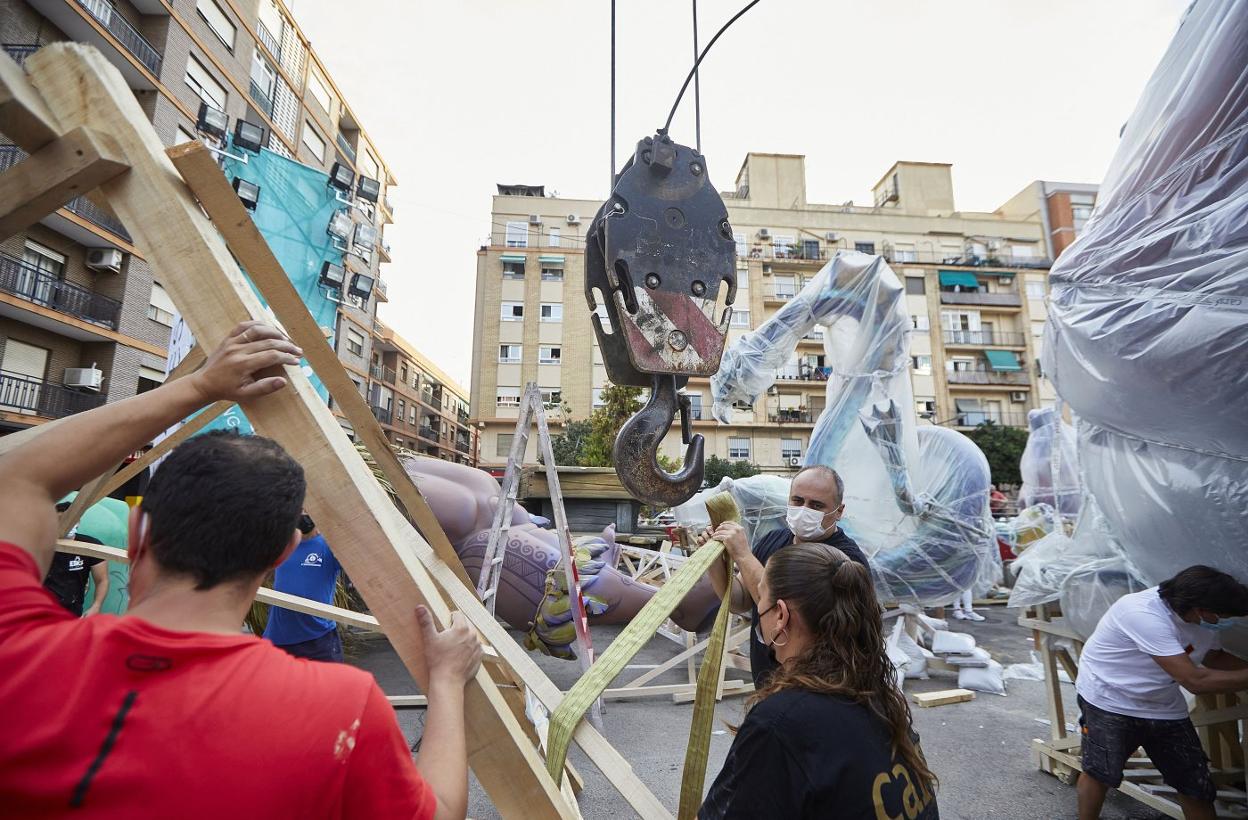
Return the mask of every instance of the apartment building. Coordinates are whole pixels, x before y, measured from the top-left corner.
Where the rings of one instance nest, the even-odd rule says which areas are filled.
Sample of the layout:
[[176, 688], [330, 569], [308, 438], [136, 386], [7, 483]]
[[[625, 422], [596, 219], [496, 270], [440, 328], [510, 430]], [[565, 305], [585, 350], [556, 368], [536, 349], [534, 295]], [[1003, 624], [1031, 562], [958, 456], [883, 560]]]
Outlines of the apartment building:
[[[985, 420], [1023, 428], [1027, 410], [1052, 403], [1055, 394], [1038, 369], [1049, 261], [1049, 231], [1035, 206], [1029, 214], [960, 212], [954, 202], [951, 166], [939, 163], [897, 162], [873, 185], [871, 206], [808, 203], [804, 156], [752, 153], [744, 160], [732, 189], [723, 193], [737, 242], [738, 294], [729, 334], [730, 343], [778, 311], [840, 249], [882, 254], [903, 281], [914, 331], [911, 342], [914, 409], [923, 422], [969, 430]], [[567, 403], [572, 420], [591, 413], [607, 380], [584, 298], [584, 235], [600, 202], [546, 197], [541, 186], [500, 186], [493, 202], [491, 238], [478, 252], [471, 414], [480, 425], [482, 467], [503, 465], [522, 385], [535, 380], [550, 401]], [[801, 465], [817, 415], [826, 405], [827, 368], [822, 334], [818, 329], [802, 339], [794, 356], [778, 371], [775, 386], [751, 407], [733, 408], [730, 424], [711, 419], [709, 379], [691, 379], [685, 390], [692, 402], [695, 431], [705, 435], [708, 455], [750, 460], [769, 472], [789, 472]], [[665, 440], [662, 453], [680, 458], [683, 449], [675, 432]]]
[[378, 321], [374, 328], [369, 399], [373, 411], [392, 445], [442, 459], [472, 466], [477, 464], [477, 439], [475, 427], [470, 424], [468, 395], [466, 391], [435, 364], [383, 322]]
[[[353, 219], [375, 230], [376, 244], [373, 253], [348, 257], [349, 272], [372, 276], [375, 298], [341, 306], [336, 329], [340, 356], [366, 395], [376, 306], [387, 297], [378, 266], [391, 260], [383, 232], [394, 216], [385, 193], [396, 181], [285, 6], [271, 0], [0, 0], [0, 47], [20, 64], [48, 43], [71, 39], [94, 45], [122, 74], [162, 140], [169, 146], [196, 138], [201, 103], [228, 115], [231, 131], [240, 120], [262, 128], [263, 147], [327, 172], [336, 162], [376, 182], [377, 200], [353, 209]], [[80, 197], [25, 232], [0, 243], [0, 433], [118, 400], [155, 386], [164, 379], [167, 343], [176, 308], [160, 285], [160, 272], [149, 267], [114, 214], [86, 197]], [[0, 171], [26, 156], [12, 144], [0, 144]]]

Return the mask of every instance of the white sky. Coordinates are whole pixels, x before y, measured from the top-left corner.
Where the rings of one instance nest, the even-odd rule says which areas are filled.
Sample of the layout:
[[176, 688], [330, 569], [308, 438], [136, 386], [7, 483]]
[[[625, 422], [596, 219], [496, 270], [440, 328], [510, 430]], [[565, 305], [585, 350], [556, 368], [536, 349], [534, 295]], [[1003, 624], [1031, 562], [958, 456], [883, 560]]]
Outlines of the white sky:
[[[763, 0], [723, 35], [702, 65], [702, 135], [711, 177], [720, 190], [729, 188], [747, 150], [806, 154], [809, 201], [869, 204], [870, 187], [896, 159], [953, 163], [956, 202], [964, 210], [992, 210], [1034, 179], [1099, 182], [1116, 146], [1118, 132], [1168, 43], [1188, 0]], [[395, 261], [383, 268], [391, 302], [381, 307], [382, 318], [465, 386], [470, 380], [476, 248], [488, 237], [491, 200], [497, 182], [539, 184], [566, 197], [604, 198], [609, 178], [609, 0], [352, 0], [287, 0], [297, 20], [400, 182], [391, 194], [397, 221], [386, 229]], [[621, 163], [635, 142], [660, 126], [692, 61], [690, 3], [679, 0], [619, 0], [617, 31], [617, 157]], [[698, 17], [703, 45], [744, 0], [700, 0]], [[671, 129], [676, 141], [693, 144], [692, 86]]]

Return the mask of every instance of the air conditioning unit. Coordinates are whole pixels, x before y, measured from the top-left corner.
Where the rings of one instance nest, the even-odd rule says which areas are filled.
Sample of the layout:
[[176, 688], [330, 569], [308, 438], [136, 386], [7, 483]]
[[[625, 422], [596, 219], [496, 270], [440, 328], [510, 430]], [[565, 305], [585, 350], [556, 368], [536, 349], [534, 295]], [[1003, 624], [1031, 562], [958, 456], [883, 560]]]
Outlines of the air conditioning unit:
[[823, 236], [827, 242], [835, 243], [839, 241], [839, 236], [834, 232], [828, 232]]
[[538, 215], [529, 215], [529, 224], [534, 225], [538, 225], [542, 224], [542, 218]]
[[801, 467], [804, 459], [800, 456], [788, 457], [788, 463], [790, 467]]
[[757, 236], [760, 239], [765, 240], [770, 239], [769, 229], [763, 228], [758, 231]]
[[120, 272], [124, 256], [120, 250], [100, 248], [88, 250], [86, 262], [87, 267], [96, 270], [106, 270], [116, 273]]
[[572, 225], [579, 225], [581, 221], [580, 217], [576, 214], [569, 214], [566, 218], [567, 224]]
[[97, 392], [101, 389], [103, 378], [102, 371], [93, 367], [87, 368], [66, 368], [63, 377], [63, 382], [66, 387], [93, 391]]
[[1027, 400], [1027, 393], [1023, 391], [1015, 391], [1010, 393], [1010, 400], [1015, 403], [1025, 403]]

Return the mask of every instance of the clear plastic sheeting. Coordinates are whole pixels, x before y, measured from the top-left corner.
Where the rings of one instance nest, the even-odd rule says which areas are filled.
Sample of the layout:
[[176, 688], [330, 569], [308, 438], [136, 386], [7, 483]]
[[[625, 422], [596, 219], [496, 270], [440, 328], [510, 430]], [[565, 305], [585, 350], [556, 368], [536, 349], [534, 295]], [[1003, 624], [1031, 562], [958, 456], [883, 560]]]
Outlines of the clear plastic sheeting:
[[[1087, 495], [1104, 517], [1105, 540], [1144, 583], [1156, 583], [1193, 564], [1209, 564], [1248, 581], [1248, 411], [1248, 134], [1248, 0], [1199, 0], [1191, 6], [1126, 125], [1086, 230], [1054, 265], [1042, 364], [1064, 402], [1078, 415], [1078, 458]], [[1108, 595], [1118, 588], [1111, 573], [1094, 580]], [[1092, 600], [1098, 593], [1073, 592], [1072, 601]]]
[[1068, 626], [1084, 640], [1089, 638], [1100, 619], [1114, 602], [1123, 595], [1143, 590], [1147, 587], [1130, 572], [1123, 558], [1115, 556], [1087, 562], [1070, 572], [1062, 582], [1060, 597], [1062, 613]]
[[715, 417], [727, 423], [733, 402], [755, 402], [773, 384], [779, 372], [799, 365], [793, 358], [799, 339], [823, 324], [827, 405], [813, 431], [805, 462], [837, 468], [846, 484], [846, 510], [842, 525], [870, 557], [881, 598], [941, 606], [995, 570], [989, 559], [996, 548], [988, 504], [989, 470], [983, 454], [967, 437], [945, 427], [917, 426], [909, 372], [910, 323], [902, 284], [881, 257], [852, 252], [837, 253], [806, 287], [758, 329], [743, 336], [726, 351], [719, 371], [712, 379]]
[[1055, 407], [1032, 409], [1028, 415], [1029, 437], [1020, 461], [1022, 484], [1019, 493], [1019, 509], [1042, 504], [1060, 512], [1063, 517], [1072, 519], [1078, 514], [1082, 492], [1078, 474], [1075, 428], [1065, 423]]
[[786, 526], [785, 516], [790, 492], [790, 479], [774, 475], [763, 474], [739, 479], [724, 477], [718, 486], [697, 493], [688, 501], [672, 509], [678, 524], [692, 531], [700, 531], [711, 524], [706, 504], [708, 498], [721, 492], [729, 492], [739, 508], [743, 525], [750, 543], [775, 530]]

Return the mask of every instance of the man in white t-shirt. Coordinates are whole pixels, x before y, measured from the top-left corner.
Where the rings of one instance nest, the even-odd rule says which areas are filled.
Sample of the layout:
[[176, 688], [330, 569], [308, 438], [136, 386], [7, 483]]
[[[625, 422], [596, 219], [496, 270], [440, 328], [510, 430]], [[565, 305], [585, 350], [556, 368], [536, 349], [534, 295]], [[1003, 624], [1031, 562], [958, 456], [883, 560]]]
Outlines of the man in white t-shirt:
[[1098, 818], [1107, 790], [1121, 784], [1125, 762], [1142, 745], [1167, 784], [1175, 789], [1186, 820], [1213, 820], [1215, 791], [1206, 760], [1180, 687], [1195, 694], [1236, 692], [1248, 688], [1248, 663], [1222, 650], [1216, 632], [1234, 625], [1234, 619], [1248, 614], [1248, 588], [1226, 573], [1200, 565], [1190, 567], [1156, 587], [1122, 597], [1107, 610], [1081, 653], [1076, 687], [1081, 711], [1082, 771], [1078, 785], [1079, 820]]

